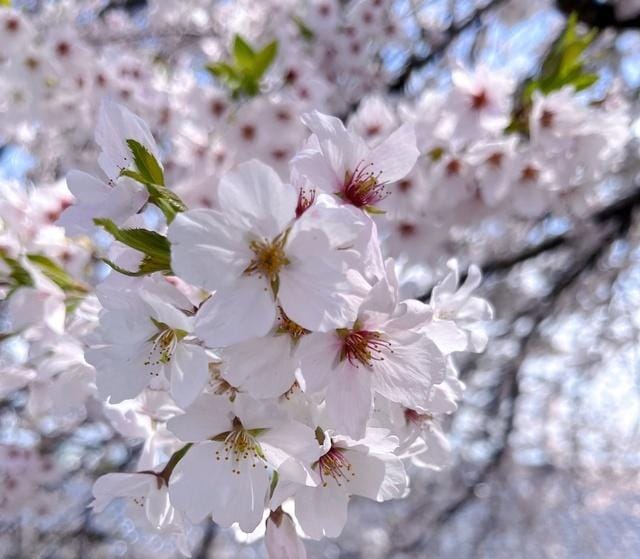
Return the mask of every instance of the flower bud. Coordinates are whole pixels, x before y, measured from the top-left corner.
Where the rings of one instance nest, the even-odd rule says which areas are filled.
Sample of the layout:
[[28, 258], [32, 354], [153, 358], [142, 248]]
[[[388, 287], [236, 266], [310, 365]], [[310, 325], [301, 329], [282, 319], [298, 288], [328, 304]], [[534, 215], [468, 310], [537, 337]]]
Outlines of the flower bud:
[[292, 518], [280, 508], [278, 508], [270, 514], [266, 524], [265, 543], [269, 559], [306, 559], [307, 555], [303, 543], [297, 534]]

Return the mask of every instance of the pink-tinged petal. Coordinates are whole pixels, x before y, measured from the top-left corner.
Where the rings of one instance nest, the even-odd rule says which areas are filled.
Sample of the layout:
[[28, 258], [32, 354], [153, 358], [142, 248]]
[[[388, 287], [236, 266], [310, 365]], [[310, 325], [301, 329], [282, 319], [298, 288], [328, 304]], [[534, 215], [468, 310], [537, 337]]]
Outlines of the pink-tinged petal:
[[306, 551], [303, 543], [298, 536], [296, 532], [295, 526], [290, 516], [283, 512], [278, 513], [273, 513], [267, 520], [265, 532], [265, 544], [269, 559], [307, 559]]
[[413, 124], [405, 123], [394, 132], [381, 144], [373, 150], [368, 157], [368, 160], [373, 163], [373, 169], [377, 172], [381, 172], [380, 181], [387, 183], [391, 183], [399, 180], [405, 177], [411, 170], [414, 166], [420, 154], [417, 148], [415, 132]]
[[233, 418], [232, 407], [227, 397], [203, 394], [187, 409], [186, 413], [172, 417], [167, 423], [167, 428], [184, 442], [196, 442], [203, 441], [230, 430]]
[[335, 333], [314, 333], [303, 336], [299, 342], [295, 355], [299, 358], [302, 388], [305, 392], [312, 393], [320, 391], [328, 385], [331, 375], [339, 357], [340, 341]]
[[364, 436], [372, 405], [371, 371], [363, 366], [356, 367], [350, 364], [348, 360], [344, 360], [332, 373], [330, 383], [327, 389], [326, 399], [327, 411], [337, 431], [357, 440]]
[[216, 290], [234, 283], [243, 273], [249, 264], [253, 255], [245, 238], [245, 231], [228, 222], [223, 214], [214, 210], [198, 209], [178, 214], [167, 231], [167, 237], [171, 244], [172, 269], [182, 279], [196, 286], [209, 290]]
[[303, 115], [301, 120], [316, 136], [322, 153], [339, 181], [343, 182], [346, 171], [353, 171], [358, 164], [363, 162], [368, 150], [365, 142], [358, 136], [348, 131], [340, 119], [332, 116], [323, 114], [317, 111], [313, 111]]
[[290, 163], [291, 170], [294, 177], [297, 175], [306, 178], [316, 188], [329, 194], [333, 194], [340, 191], [344, 180], [344, 176], [340, 177], [338, 175], [322, 152], [314, 149], [306, 149], [297, 153]]
[[171, 360], [170, 385], [171, 394], [175, 401], [180, 407], [185, 408], [189, 406], [198, 396], [208, 381], [209, 377], [208, 365], [209, 361], [206, 351], [202, 347], [192, 344], [178, 343]]
[[295, 494], [295, 515], [306, 535], [314, 539], [320, 539], [324, 536], [334, 538], [340, 535], [347, 520], [348, 496], [344, 491], [334, 485], [329, 485], [325, 487], [312, 488], [304, 487]]
[[297, 202], [297, 192], [293, 186], [283, 183], [275, 171], [266, 165], [256, 160], [252, 160], [239, 165], [232, 171], [223, 176], [219, 184], [218, 195], [219, 204], [222, 211], [236, 226], [243, 228], [255, 235], [268, 239], [272, 239], [284, 231], [288, 224], [294, 219]]
[[276, 318], [276, 309], [271, 290], [264, 279], [256, 276], [242, 276], [232, 285], [218, 291], [202, 305], [196, 316], [195, 331], [196, 335], [211, 347], [223, 347], [242, 342], [252, 338], [266, 335], [272, 328]]
[[374, 390], [390, 400], [401, 404], [412, 409], [425, 409], [428, 403], [432, 386], [444, 380], [446, 373], [446, 360], [435, 344], [426, 336], [409, 333], [400, 333], [386, 336], [390, 346], [390, 351], [385, 351], [382, 359], [375, 362], [373, 366], [373, 382]]

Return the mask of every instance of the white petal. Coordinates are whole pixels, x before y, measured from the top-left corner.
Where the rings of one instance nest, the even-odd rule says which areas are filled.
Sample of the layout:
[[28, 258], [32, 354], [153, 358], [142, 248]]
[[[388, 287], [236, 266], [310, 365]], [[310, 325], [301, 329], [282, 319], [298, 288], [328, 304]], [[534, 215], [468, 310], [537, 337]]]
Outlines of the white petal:
[[220, 447], [220, 443], [209, 442], [195, 445], [188, 450], [184, 456], [178, 463], [170, 478], [169, 491], [171, 501], [176, 508], [184, 513], [191, 522], [198, 523], [213, 511], [214, 503], [218, 496], [218, 487], [227, 481], [216, 476], [212, 465], [216, 463], [216, 450]]
[[337, 431], [357, 440], [365, 436], [366, 424], [370, 414], [372, 402], [371, 379], [371, 371], [363, 366], [355, 367], [345, 360], [332, 372], [331, 381], [328, 388], [326, 397], [327, 411]]
[[196, 316], [195, 334], [211, 347], [224, 347], [247, 340], [251, 338], [264, 336], [271, 330], [276, 318], [276, 308], [271, 291], [265, 280], [256, 276], [242, 276], [232, 285], [218, 291], [202, 305]]
[[184, 442], [196, 442], [205, 440], [230, 430], [233, 418], [231, 403], [226, 397], [203, 394], [192, 404], [184, 414], [173, 417], [167, 422], [167, 428]]
[[237, 228], [218, 211], [199, 209], [181, 213], [174, 219], [167, 232], [167, 237], [171, 244], [171, 258], [173, 271], [185, 281], [208, 290], [215, 290], [231, 284], [239, 278], [250, 263], [252, 255], [245, 237], [245, 230]]
[[145, 510], [147, 518], [152, 526], [158, 529], [162, 529], [172, 518], [174, 510], [171, 505], [166, 485], [158, 486], [156, 482], [156, 485], [151, 485], [146, 496], [145, 503]]
[[98, 160], [105, 174], [112, 179], [117, 178], [122, 168], [133, 168], [133, 157], [125, 140], [133, 139], [145, 146], [160, 163], [159, 151], [154, 139], [146, 123], [140, 118], [123, 106], [105, 99], [101, 104], [98, 115], [95, 136], [96, 143], [101, 147], [102, 152]]
[[363, 140], [347, 130], [341, 120], [333, 116], [323, 114], [317, 111], [313, 111], [303, 115], [301, 120], [316, 136], [322, 152], [328, 163], [336, 174], [341, 186], [346, 171], [353, 171], [356, 165], [361, 163], [367, 151], [367, 146]]
[[104, 510], [112, 500], [118, 497], [134, 497], [146, 495], [151, 484], [156, 484], [156, 477], [150, 474], [128, 473], [111, 473], [102, 476], [95, 481], [92, 491], [94, 499], [91, 506], [95, 512], [100, 512]]
[[109, 194], [112, 189], [102, 181], [95, 177], [87, 173], [77, 170], [71, 170], [66, 177], [67, 186], [77, 201], [90, 204], [103, 201], [105, 196]]
[[339, 356], [340, 341], [335, 333], [314, 333], [303, 336], [300, 341], [296, 350], [296, 355], [300, 363], [300, 368], [303, 385], [303, 391], [311, 393], [316, 392], [326, 387], [329, 381], [332, 370], [336, 364]]
[[427, 325], [424, 331], [443, 354], [448, 355], [454, 352], [466, 350], [467, 345], [467, 335], [464, 331], [457, 327], [453, 321], [447, 321], [435, 320]]
[[346, 493], [333, 485], [325, 487], [311, 488], [304, 487], [299, 490], [295, 497], [295, 515], [305, 533], [311, 538], [320, 539], [324, 536], [334, 538], [339, 536], [347, 520], [348, 497]]
[[350, 494], [359, 495], [371, 499], [376, 500], [385, 476], [385, 465], [382, 459], [378, 457], [365, 454], [366, 453], [355, 451], [343, 451], [346, 460], [351, 464], [352, 470], [347, 474], [350, 481], [344, 485], [344, 489]]
[[223, 353], [224, 368], [222, 376], [233, 385], [246, 389], [254, 398], [271, 398], [280, 396], [289, 390], [295, 381], [295, 372], [298, 367], [297, 360], [292, 357], [293, 350], [291, 338], [287, 334], [277, 335], [271, 334], [265, 337], [252, 339], [229, 347]]
[[212, 474], [217, 477], [219, 468], [222, 473], [220, 480], [220, 486], [214, 503], [213, 520], [224, 527], [230, 527], [233, 523], [237, 522], [241, 530], [247, 533], [252, 532], [261, 521], [264, 513], [270, 481], [269, 472], [262, 463], [256, 463], [255, 468], [249, 460], [242, 460], [234, 465], [241, 473], [231, 473], [231, 460], [216, 462], [212, 469]]
[[398, 181], [407, 175], [414, 166], [420, 154], [416, 146], [416, 138], [413, 124], [405, 123], [394, 132], [381, 144], [373, 150], [369, 156], [369, 160], [373, 163], [375, 171], [382, 171], [381, 180], [388, 183]]
[[358, 308], [364, 297], [361, 287], [350, 282], [344, 271], [343, 256], [339, 250], [331, 248], [325, 234], [320, 231], [299, 231], [290, 241], [286, 251], [291, 263], [284, 267], [280, 274], [279, 299], [286, 314], [295, 322], [312, 331], [322, 331], [349, 326], [356, 320]]
[[387, 338], [391, 345], [391, 351], [384, 352], [384, 359], [375, 362], [373, 368], [374, 390], [392, 401], [397, 402], [412, 409], [424, 409], [428, 404], [431, 388], [435, 384], [443, 381], [446, 373], [446, 362], [444, 357], [433, 342], [425, 336], [417, 336], [408, 334], [395, 334]]
[[203, 389], [209, 378], [208, 364], [209, 360], [204, 348], [192, 344], [178, 343], [171, 360], [170, 374], [171, 394], [175, 401], [180, 407], [185, 408], [191, 404], [197, 397]]
[[290, 185], [284, 184], [274, 170], [257, 160], [251, 160], [237, 166], [235, 170], [228, 173], [221, 179], [218, 191], [219, 204], [224, 214], [233, 222], [256, 235], [268, 239], [272, 239], [284, 231], [287, 225], [294, 219], [297, 202], [297, 191]]
[[259, 441], [261, 445], [266, 459], [273, 468], [278, 470], [283, 479], [305, 484], [312, 484], [312, 479], [305, 465], [309, 465], [317, 460], [322, 453], [322, 449], [315, 438], [314, 430], [296, 421], [289, 422], [269, 429], [260, 435]]
[[145, 389], [151, 379], [144, 364], [148, 356], [148, 347], [136, 345], [128, 348], [124, 346], [108, 346], [96, 348], [88, 348], [85, 352], [85, 356], [88, 362], [96, 368], [96, 383], [100, 397], [105, 400], [109, 398], [111, 403], [118, 403], [137, 396]]

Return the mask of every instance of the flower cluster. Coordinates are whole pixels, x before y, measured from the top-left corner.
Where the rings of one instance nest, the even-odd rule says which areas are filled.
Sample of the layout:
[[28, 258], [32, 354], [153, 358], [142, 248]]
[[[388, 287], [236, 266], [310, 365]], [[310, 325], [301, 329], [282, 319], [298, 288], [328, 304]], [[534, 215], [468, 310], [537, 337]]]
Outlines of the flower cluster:
[[[103, 511], [115, 497], [126, 497], [129, 512], [142, 524], [174, 537], [181, 552], [189, 554], [191, 525], [206, 518], [248, 532], [264, 526], [267, 550], [274, 557], [304, 557], [296, 532], [314, 538], [340, 534], [351, 494], [379, 501], [403, 497], [408, 491], [407, 464], [438, 469], [448, 463], [445, 417], [455, 411], [463, 389], [456, 370], [456, 354], [482, 351], [488, 340], [480, 324], [493, 314], [487, 302], [473, 295], [481, 274], [469, 261], [493, 261], [493, 240], [548, 225], [575, 228], [614, 194], [612, 175], [620, 169], [633, 136], [633, 98], [605, 75], [588, 74], [583, 54], [595, 37], [571, 18], [552, 45], [536, 45], [546, 52], [537, 72], [523, 77], [511, 65], [465, 67], [455, 64], [435, 82], [422, 81], [421, 62], [455, 36], [424, 15], [432, 7], [406, 12], [410, 3], [385, 0], [146, 1], [143, 19], [108, 2], [40, 2], [35, 10], [0, 6], [0, 125], [3, 145], [28, 151], [36, 161], [22, 181], [0, 180], [0, 404], [17, 418], [0, 445], [0, 515], [9, 519], [49, 508], [42, 495], [56, 501], [49, 464], [63, 462], [76, 473], [84, 470], [69, 440], [98, 435], [86, 426], [112, 424], [111, 441], [143, 440], [142, 454], [108, 462], [136, 472], [107, 474], [94, 487], [94, 510]], [[542, 8], [543, 2], [496, 2], [475, 14], [497, 14], [507, 25]], [[637, 16], [637, 2], [612, 2], [620, 20]]]
[[433, 291], [430, 303], [401, 297], [393, 259], [383, 259], [375, 216], [386, 185], [403, 179], [418, 158], [413, 127], [404, 124], [374, 150], [334, 118], [313, 111], [304, 120], [314, 133], [292, 160], [290, 181], [285, 183], [273, 169], [256, 160], [244, 162], [220, 178], [214, 208], [189, 210], [165, 188], [159, 151], [145, 123], [120, 105], [104, 102], [96, 135], [105, 182], [85, 173], [71, 172], [67, 179], [75, 200], [58, 218], [69, 234], [90, 233], [96, 222], [116, 237], [105, 260], [115, 270], [95, 289], [100, 308], [96, 327], [84, 335], [86, 361], [95, 368], [98, 395], [108, 403], [108, 414], [123, 435], [146, 438], [137, 473], [105, 475], [94, 486], [94, 508], [101, 511], [114, 497], [126, 497], [154, 529], [177, 535], [180, 550], [188, 552], [185, 527], [209, 517], [219, 525], [251, 532], [267, 517], [270, 539], [289, 538], [291, 518], [282, 509], [292, 503], [299, 530], [310, 538], [337, 537], [346, 522], [349, 497], [357, 494], [379, 501], [403, 497], [409, 489], [405, 461], [436, 468], [447, 463], [447, 445], [441, 430], [441, 417], [454, 411], [462, 390], [451, 356], [457, 352], [483, 350], [481, 322], [491, 317], [490, 305], [471, 294], [481, 278], [474, 267], [461, 288], [456, 267]]

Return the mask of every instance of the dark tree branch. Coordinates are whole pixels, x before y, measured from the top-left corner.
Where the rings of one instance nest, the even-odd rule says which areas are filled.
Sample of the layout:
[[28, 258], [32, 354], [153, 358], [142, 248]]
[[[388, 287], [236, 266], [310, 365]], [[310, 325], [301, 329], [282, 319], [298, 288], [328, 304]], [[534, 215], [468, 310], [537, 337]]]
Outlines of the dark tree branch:
[[211, 546], [215, 538], [217, 530], [217, 525], [211, 521], [208, 521], [206, 525], [204, 534], [202, 539], [198, 548], [193, 555], [193, 559], [208, 559]]
[[[510, 256], [487, 261], [481, 267], [484, 277], [508, 271], [517, 265], [558, 248], [571, 246], [575, 239], [575, 231], [571, 230], [565, 233], [553, 236], [536, 245], [527, 248]], [[640, 204], [640, 188], [636, 188], [628, 195], [593, 213], [586, 221], [599, 226], [612, 226], [617, 237], [624, 236], [632, 223], [633, 213]], [[431, 295], [432, 287], [418, 299], [424, 302], [428, 301]], [[461, 283], [465, 281], [467, 274], [462, 272], [460, 279]]]
[[[594, 242], [590, 248], [574, 261], [573, 265], [567, 268], [557, 276], [551, 291], [525, 314], [532, 317], [533, 325], [527, 334], [518, 340], [518, 353], [501, 370], [501, 380], [493, 407], [498, 412], [502, 404], [506, 405], [504, 424], [497, 446], [486, 463], [475, 475], [472, 482], [468, 483], [462, 494], [436, 515], [434, 522], [434, 526], [443, 526], [476, 498], [476, 487], [480, 484], [487, 482], [491, 475], [499, 469], [508, 455], [509, 447], [509, 439], [514, 428], [520, 388], [519, 378], [522, 367], [528, 356], [531, 345], [537, 338], [542, 324], [564, 293], [574, 286], [579, 278], [593, 269], [614, 240], [626, 234], [629, 228], [615, 227], [604, 239]], [[418, 550], [423, 550], [429, 539], [430, 532], [403, 546], [399, 550], [405, 553]]]
[[580, 21], [592, 27], [600, 29], [607, 28], [611, 28], [622, 30], [640, 28], [640, 15], [627, 19], [621, 20], [616, 15], [614, 6], [610, 4], [606, 4], [596, 0], [556, 0], [556, 5], [559, 10], [567, 15], [575, 13]]
[[432, 47], [428, 54], [424, 55], [411, 54], [406, 63], [404, 68], [401, 72], [388, 86], [389, 91], [397, 93], [401, 92], [404, 88], [415, 70], [420, 69], [444, 54], [452, 43], [460, 34], [479, 21], [486, 13], [505, 2], [507, 0], [492, 0], [482, 7], [477, 9], [473, 14], [463, 21], [457, 24], [452, 24], [450, 28], [446, 31], [446, 35], [442, 42]]
[[147, 0], [113, 0], [104, 7], [98, 12], [98, 17], [102, 17], [110, 11], [115, 10], [123, 10], [133, 12], [143, 9], [147, 7]]

